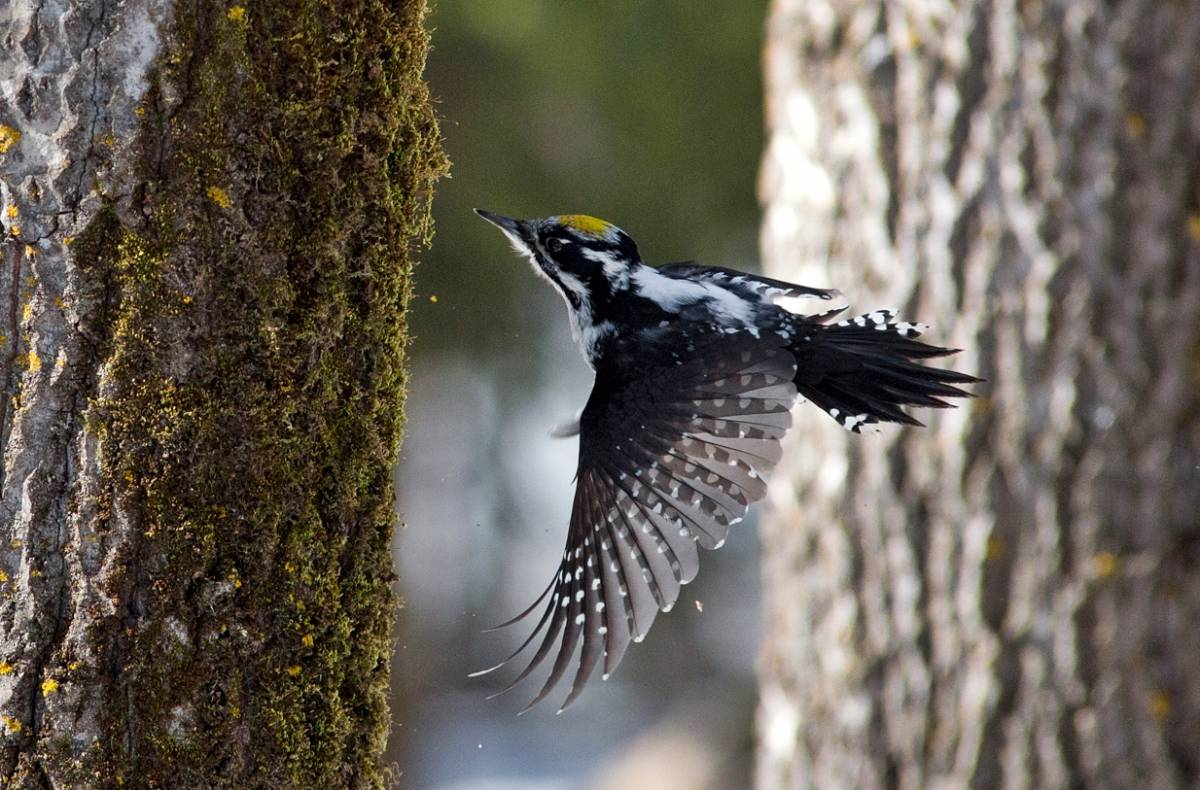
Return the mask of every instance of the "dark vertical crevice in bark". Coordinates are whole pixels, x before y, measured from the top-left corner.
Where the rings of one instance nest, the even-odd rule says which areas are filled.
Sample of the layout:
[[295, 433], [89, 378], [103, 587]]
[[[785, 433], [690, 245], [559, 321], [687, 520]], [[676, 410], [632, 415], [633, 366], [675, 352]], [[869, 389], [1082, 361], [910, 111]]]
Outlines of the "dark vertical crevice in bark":
[[[13, 403], [15, 394], [12, 388], [14, 366], [20, 344], [15, 340], [20, 336], [19, 310], [23, 262], [24, 245], [16, 240], [9, 240], [3, 246], [10, 262], [8, 266], [9, 292], [7, 303], [7, 319], [5, 323], [5, 333], [10, 340], [8, 349], [5, 354], [0, 376], [0, 395], [4, 399], [0, 404], [0, 442], [6, 442], [9, 411]], [[0, 463], [0, 486], [3, 485], [5, 470]]]

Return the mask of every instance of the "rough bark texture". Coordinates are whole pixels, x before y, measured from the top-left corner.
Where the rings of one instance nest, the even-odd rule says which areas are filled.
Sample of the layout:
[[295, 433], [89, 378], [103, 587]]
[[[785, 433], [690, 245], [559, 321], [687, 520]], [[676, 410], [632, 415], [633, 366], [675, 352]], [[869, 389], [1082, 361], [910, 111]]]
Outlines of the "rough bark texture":
[[929, 427], [850, 437], [813, 409], [805, 410], [771, 492], [775, 511], [764, 527], [766, 627], [759, 720], [758, 787], [1185, 788], [1200, 784], [1200, 215], [1200, 2], [975, 2], [775, 0], [769, 24], [766, 63], [770, 142], [762, 173], [765, 255], [772, 275], [841, 287], [859, 308], [898, 306], [906, 316], [933, 323], [932, 340], [966, 348], [954, 365], [988, 379], [965, 409], [928, 416]]
[[413, 243], [429, 239], [428, 195], [445, 162], [421, 73], [427, 48], [423, 3], [355, 0], [332, 7], [314, 0], [246, 4], [157, 0], [13, 0], [0, 13], [0, 170], [5, 232], [0, 270], [3, 477], [0, 495], [0, 774], [7, 787], [312, 787], [382, 785], [392, 608], [389, 538], [393, 519], [389, 473], [401, 431], [406, 307]]

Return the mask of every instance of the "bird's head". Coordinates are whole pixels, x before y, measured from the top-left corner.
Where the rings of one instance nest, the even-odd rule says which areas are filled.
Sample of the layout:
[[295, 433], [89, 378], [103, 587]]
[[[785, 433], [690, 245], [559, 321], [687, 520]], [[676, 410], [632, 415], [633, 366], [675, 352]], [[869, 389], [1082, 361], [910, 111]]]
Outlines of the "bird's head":
[[563, 215], [531, 220], [517, 220], [476, 208], [477, 214], [503, 231], [517, 252], [529, 258], [537, 271], [546, 277], [561, 293], [571, 308], [578, 312], [590, 312], [593, 305], [614, 293], [628, 288], [631, 274], [641, 263], [636, 244], [623, 230], [607, 222], [587, 215]]

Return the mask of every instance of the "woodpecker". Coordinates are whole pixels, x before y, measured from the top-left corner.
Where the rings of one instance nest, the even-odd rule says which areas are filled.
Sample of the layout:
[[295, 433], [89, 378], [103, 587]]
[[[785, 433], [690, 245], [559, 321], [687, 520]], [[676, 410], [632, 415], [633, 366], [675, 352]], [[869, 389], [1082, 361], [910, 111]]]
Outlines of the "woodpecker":
[[549, 677], [522, 714], [544, 699], [564, 676], [580, 643], [578, 666], [561, 711], [576, 700], [599, 662], [606, 680], [632, 642], [641, 642], [658, 612], [670, 612], [681, 590], [698, 572], [698, 548], [719, 549], [729, 530], [766, 491], [766, 477], [782, 455], [780, 441], [791, 424], [790, 410], [798, 399], [807, 399], [852, 433], [882, 422], [922, 425], [900, 407], [950, 407], [946, 399], [970, 396], [958, 386], [979, 381], [973, 376], [921, 363], [958, 352], [916, 340], [929, 327], [900, 320], [893, 310], [878, 310], [835, 322], [846, 306], [803, 316], [774, 303], [779, 297], [813, 297], [827, 302], [841, 295], [836, 290], [809, 287], [724, 268], [682, 262], [655, 267], [643, 263], [633, 240], [616, 225], [582, 214], [520, 221], [476, 208], [479, 216], [496, 226], [565, 300], [574, 336], [595, 375], [592, 392], [577, 421], [579, 453], [573, 505], [564, 555], [550, 584], [528, 609], [497, 628], [513, 625], [543, 607], [540, 619], [523, 644], [505, 660], [472, 676], [484, 675], [506, 665], [542, 636], [533, 658], [501, 694], [519, 684], [557, 648]]

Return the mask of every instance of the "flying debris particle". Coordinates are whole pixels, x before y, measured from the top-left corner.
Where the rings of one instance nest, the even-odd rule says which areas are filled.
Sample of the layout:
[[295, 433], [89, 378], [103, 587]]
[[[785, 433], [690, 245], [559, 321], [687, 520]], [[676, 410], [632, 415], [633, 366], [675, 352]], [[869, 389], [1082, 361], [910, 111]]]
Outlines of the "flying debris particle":
[[438, 296], [435, 294], [431, 294], [429, 297], [429, 301], [436, 304], [438, 301]]
[[697, 610], [697, 611], [702, 613], [704, 610], [704, 605], [702, 601], [697, 599], [693, 601]]

